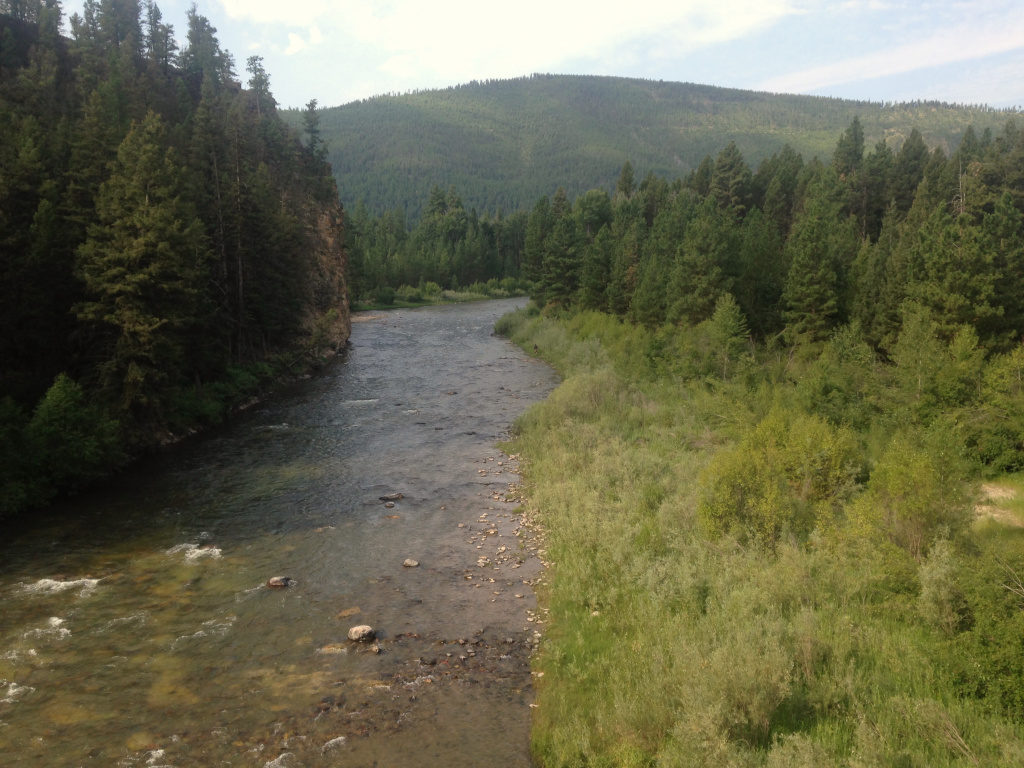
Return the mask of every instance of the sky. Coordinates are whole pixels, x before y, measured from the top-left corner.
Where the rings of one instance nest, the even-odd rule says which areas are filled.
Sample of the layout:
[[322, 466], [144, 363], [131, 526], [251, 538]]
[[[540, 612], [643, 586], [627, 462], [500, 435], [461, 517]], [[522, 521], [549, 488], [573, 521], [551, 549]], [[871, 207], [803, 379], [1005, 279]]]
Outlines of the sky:
[[[517, 0], [506, 5], [468, 0], [194, 0], [199, 10], [216, 28], [221, 47], [233, 54], [241, 80], [248, 56], [261, 56], [271, 81], [271, 90], [281, 107], [301, 107], [313, 98], [324, 108], [384, 94], [445, 87], [478, 80], [513, 78], [536, 73], [607, 75], [694, 83], [762, 91], [821, 95], [881, 102], [927, 100], [1024, 108], [1024, 2], [1020, 0], [607, 0]], [[165, 20], [183, 43], [190, 0], [156, 0]], [[81, 9], [80, 1], [65, 0], [66, 15]]]

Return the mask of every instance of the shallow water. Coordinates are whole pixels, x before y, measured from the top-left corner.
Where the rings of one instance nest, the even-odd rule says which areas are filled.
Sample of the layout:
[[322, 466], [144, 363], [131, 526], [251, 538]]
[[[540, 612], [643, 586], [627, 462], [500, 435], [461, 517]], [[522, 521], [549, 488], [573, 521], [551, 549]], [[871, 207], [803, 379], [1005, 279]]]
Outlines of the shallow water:
[[[228, 428], [176, 448], [117, 480], [118, 487], [76, 499], [6, 537], [0, 553], [0, 764], [27, 766], [388, 766], [529, 765], [530, 652], [536, 637], [532, 584], [541, 572], [535, 551], [505, 494], [517, 479], [514, 463], [495, 448], [519, 413], [554, 387], [554, 373], [490, 332], [495, 319], [521, 302], [505, 301], [356, 316], [350, 352], [325, 371], [240, 415]], [[373, 625], [378, 643], [349, 643], [346, 630], [355, 624]], [[267, 578], [280, 575], [296, 580], [288, 589], [268, 588]], [[390, 506], [378, 497], [399, 492], [404, 495]]]

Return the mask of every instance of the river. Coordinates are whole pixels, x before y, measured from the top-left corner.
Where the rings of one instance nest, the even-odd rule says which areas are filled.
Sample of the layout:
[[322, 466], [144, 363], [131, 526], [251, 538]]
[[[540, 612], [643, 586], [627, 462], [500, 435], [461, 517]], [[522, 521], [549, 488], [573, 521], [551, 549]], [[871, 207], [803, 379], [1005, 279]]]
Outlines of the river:
[[[349, 352], [313, 378], [301, 381], [239, 415], [229, 426], [180, 445], [116, 478], [116, 486], [84, 494], [11, 531], [0, 545], [0, 765], [32, 766], [398, 766], [529, 765], [530, 655], [539, 635], [533, 586], [542, 575], [536, 545], [522, 526], [508, 488], [518, 480], [515, 463], [496, 448], [518, 414], [553, 389], [556, 374], [491, 332], [495, 319], [524, 300], [507, 300], [355, 316]], [[346, 631], [359, 623], [376, 628], [377, 642], [351, 643]], [[265, 584], [271, 576], [290, 576], [292, 586], [274, 589]]]

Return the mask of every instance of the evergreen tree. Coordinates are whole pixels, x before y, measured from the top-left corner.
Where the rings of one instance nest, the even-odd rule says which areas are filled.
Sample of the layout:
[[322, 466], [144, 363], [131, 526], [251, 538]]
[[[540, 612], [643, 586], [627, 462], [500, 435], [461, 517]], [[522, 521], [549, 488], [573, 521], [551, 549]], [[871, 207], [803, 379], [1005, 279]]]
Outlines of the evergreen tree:
[[1005, 349], [1020, 341], [1024, 328], [1024, 216], [1014, 207], [1012, 194], [1005, 190], [994, 206], [992, 212], [985, 215], [981, 227], [982, 247], [985, 253], [991, 255], [994, 285], [992, 303], [997, 310], [995, 315], [979, 324], [979, 334], [996, 346]]
[[750, 204], [752, 195], [752, 175], [735, 142], [731, 142], [722, 150], [716, 158], [710, 184], [709, 194], [718, 202], [719, 206], [728, 211], [737, 222], [742, 218]]
[[188, 335], [201, 313], [202, 291], [208, 280], [208, 255], [200, 221], [183, 197], [184, 186], [175, 154], [165, 146], [165, 129], [159, 117], [152, 113], [133, 127], [121, 145], [109, 178], [101, 187], [96, 201], [99, 223], [91, 227], [88, 240], [79, 248], [79, 271], [89, 298], [78, 309], [78, 316], [109, 338], [99, 370], [104, 388], [137, 423], [158, 423], [169, 389], [188, 373]]
[[832, 164], [833, 168], [840, 178], [850, 177], [859, 171], [863, 162], [864, 146], [864, 138], [863, 129], [858, 117], [855, 117], [850, 125], [841, 137], [833, 154]]
[[997, 276], [992, 254], [983, 247], [979, 231], [963, 217], [955, 219], [948, 214], [946, 204], [938, 204], [923, 224], [914, 240], [913, 254], [917, 268], [912, 274], [906, 294], [931, 311], [941, 336], [948, 341], [960, 326], [967, 325], [977, 328], [997, 326], [1001, 308], [994, 304]]
[[720, 375], [723, 380], [728, 379], [733, 365], [739, 360], [749, 340], [747, 322], [740, 307], [730, 293], [724, 293], [717, 300], [713, 312], [706, 325], [714, 349], [714, 353], [720, 364]]
[[785, 247], [786, 258], [789, 268], [783, 292], [784, 317], [788, 336], [793, 343], [815, 343], [824, 341], [832, 329], [844, 319], [844, 295], [847, 272], [857, 252], [857, 240], [852, 220], [842, 218], [842, 204], [836, 200], [835, 178], [823, 173], [809, 186], [803, 209], [795, 220]]
[[739, 240], [732, 274], [732, 292], [741, 311], [749, 320], [752, 329], [763, 337], [781, 329], [780, 302], [787, 271], [783, 256], [783, 241], [773, 220], [755, 207], [745, 218], [738, 234]]
[[695, 324], [709, 317], [720, 295], [730, 289], [729, 269], [735, 259], [738, 241], [731, 211], [719, 208], [713, 197], [708, 197], [701, 205], [692, 221], [688, 224], [669, 276], [667, 317], [670, 321]]
[[551, 214], [553, 221], [551, 230], [544, 242], [544, 249], [542, 269], [542, 291], [545, 303], [561, 306], [568, 306], [574, 299], [579, 283], [580, 262], [578, 248], [578, 236], [575, 219], [572, 217], [565, 190], [559, 187], [552, 201]]
[[545, 243], [552, 226], [550, 203], [548, 196], [543, 196], [535, 204], [527, 222], [524, 246], [523, 273], [527, 280], [535, 282], [540, 281], [542, 274]]
[[593, 241], [583, 246], [580, 281], [580, 305], [585, 309], [608, 310], [608, 288], [611, 276], [611, 257], [614, 243], [610, 228], [603, 226]]
[[928, 150], [919, 131], [915, 128], [911, 132], [895, 156], [890, 183], [889, 197], [894, 200], [898, 211], [905, 212], [910, 210], [918, 185], [924, 177], [924, 173], [928, 160]]
[[634, 171], [631, 163], [627, 160], [622, 166], [616, 188], [616, 195], [627, 199], [633, 196], [635, 189]]

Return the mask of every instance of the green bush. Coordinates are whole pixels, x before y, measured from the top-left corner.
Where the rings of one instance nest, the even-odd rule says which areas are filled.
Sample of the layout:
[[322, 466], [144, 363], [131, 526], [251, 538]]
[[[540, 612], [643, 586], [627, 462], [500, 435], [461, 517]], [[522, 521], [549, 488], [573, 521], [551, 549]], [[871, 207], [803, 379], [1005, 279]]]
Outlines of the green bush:
[[16, 513], [39, 501], [39, 496], [46, 491], [44, 485], [32, 470], [32, 461], [25, 437], [25, 430], [28, 423], [28, 416], [9, 396], [0, 400], [0, 518]]
[[39, 475], [58, 489], [70, 489], [105, 475], [123, 459], [120, 447], [118, 422], [108, 417], [102, 409], [87, 400], [83, 389], [67, 375], [60, 374], [38, 404], [26, 429], [27, 443], [31, 453], [37, 463]]
[[966, 437], [967, 443], [975, 452], [980, 462], [991, 473], [1008, 473], [1024, 469], [1024, 344], [1009, 353], [993, 359], [985, 369], [978, 405], [971, 411], [967, 420]]
[[846, 430], [833, 427], [818, 417], [788, 413], [776, 407], [734, 447], [717, 453], [702, 475], [698, 515], [706, 530], [714, 536], [729, 534], [771, 549], [786, 535], [803, 541], [817, 525], [830, 526], [854, 488], [859, 470], [859, 460], [854, 439]]
[[397, 298], [405, 302], [412, 303], [419, 303], [424, 301], [423, 295], [419, 289], [408, 285], [401, 285], [396, 292]]
[[865, 492], [855, 502], [852, 509], [853, 520], [866, 536], [881, 535], [906, 550], [916, 559], [921, 560], [934, 539], [941, 535], [955, 535], [967, 527], [970, 509], [963, 488], [963, 482], [954, 464], [928, 447], [926, 437], [919, 433], [905, 433], [894, 436], [871, 474]]
[[373, 291], [373, 299], [376, 303], [388, 306], [394, 303], [396, 293], [394, 288], [390, 286], [380, 286]]
[[972, 620], [970, 609], [965, 596], [958, 584], [955, 561], [950, 541], [942, 539], [933, 544], [919, 570], [921, 589], [918, 605], [923, 618], [930, 624], [940, 629], [948, 635], [952, 635], [969, 627]]

